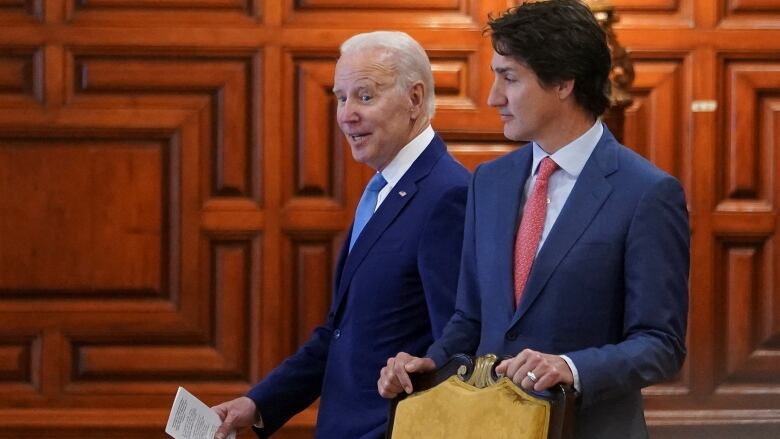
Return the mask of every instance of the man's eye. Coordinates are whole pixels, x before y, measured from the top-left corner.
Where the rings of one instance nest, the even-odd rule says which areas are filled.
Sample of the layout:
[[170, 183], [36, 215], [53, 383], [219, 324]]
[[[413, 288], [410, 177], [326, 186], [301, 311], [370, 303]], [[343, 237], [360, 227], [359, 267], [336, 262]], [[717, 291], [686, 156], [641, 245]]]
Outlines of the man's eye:
[[515, 79], [511, 77], [507, 76], [504, 77], [505, 82], [511, 83], [515, 82]]
[[346, 101], [346, 97], [342, 96], [336, 96], [337, 101], [340, 103], [344, 103]]
[[361, 94], [360, 99], [362, 102], [367, 102], [371, 100], [372, 98], [372, 96], [368, 95], [362, 95]]

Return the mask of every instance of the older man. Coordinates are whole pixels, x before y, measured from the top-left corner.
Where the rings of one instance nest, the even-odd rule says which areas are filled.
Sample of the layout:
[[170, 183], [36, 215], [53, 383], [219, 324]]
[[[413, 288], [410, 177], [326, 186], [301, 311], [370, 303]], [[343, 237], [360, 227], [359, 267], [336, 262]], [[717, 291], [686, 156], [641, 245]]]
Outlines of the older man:
[[640, 388], [674, 376], [684, 361], [688, 298], [689, 232], [685, 196], [678, 181], [619, 143], [598, 119], [608, 105], [610, 56], [605, 35], [587, 7], [577, 0], [551, 0], [543, 2], [528, 2], [489, 22], [495, 51], [491, 65], [495, 78], [487, 103], [499, 110], [506, 138], [532, 143], [476, 170], [470, 188], [456, 313], [424, 359], [402, 353], [390, 359], [378, 382], [379, 390], [386, 398], [412, 389], [407, 373], [431, 369], [456, 352], [512, 356], [495, 369], [527, 389], [543, 390], [560, 383], [572, 384], [582, 393], [575, 424], [576, 438], [622, 439], [647, 437]]
[[434, 109], [433, 82], [429, 60], [423, 48], [408, 35], [398, 32], [376, 32], [353, 36], [341, 46], [341, 56], [336, 66], [334, 92], [338, 102], [337, 120], [351, 147], [353, 158], [377, 170], [360, 200], [350, 232], [342, 249], [335, 272], [334, 293], [326, 323], [315, 330], [309, 341], [244, 396], [214, 407], [224, 422], [215, 437], [221, 438], [233, 429], [253, 425], [261, 438], [270, 435], [295, 414], [310, 405], [317, 397], [321, 397], [316, 432], [318, 438], [376, 438], [384, 436], [387, 404], [375, 391], [376, 372], [388, 357], [401, 350], [421, 355], [440, 333], [453, 311], [463, 230], [468, 172], [447, 153], [445, 145], [429, 125]]

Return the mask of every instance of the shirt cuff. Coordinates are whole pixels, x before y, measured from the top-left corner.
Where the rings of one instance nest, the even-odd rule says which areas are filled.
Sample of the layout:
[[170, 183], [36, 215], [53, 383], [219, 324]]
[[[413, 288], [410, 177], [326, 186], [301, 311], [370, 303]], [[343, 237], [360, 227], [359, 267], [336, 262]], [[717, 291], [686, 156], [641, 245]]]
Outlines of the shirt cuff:
[[581, 392], [579, 376], [578, 371], [572, 360], [568, 356], [564, 355], [559, 356], [566, 362], [570, 369], [572, 373], [573, 377], [573, 386], [575, 391]]
[[256, 421], [254, 425], [253, 423], [253, 427], [260, 429], [263, 429], [264, 427], [263, 419], [259, 410], [257, 410], [256, 413]]

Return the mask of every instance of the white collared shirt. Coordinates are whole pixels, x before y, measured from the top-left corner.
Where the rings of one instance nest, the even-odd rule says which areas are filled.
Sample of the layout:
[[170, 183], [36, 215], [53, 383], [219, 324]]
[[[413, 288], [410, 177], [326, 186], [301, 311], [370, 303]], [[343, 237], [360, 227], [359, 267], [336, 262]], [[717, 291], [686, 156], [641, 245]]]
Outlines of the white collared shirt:
[[598, 119], [591, 128], [578, 138], [561, 148], [552, 155], [547, 153], [535, 143], [532, 145], [533, 151], [532, 171], [531, 176], [526, 182], [524, 190], [523, 208], [530, 195], [541, 160], [548, 155], [561, 168], [550, 176], [548, 186], [548, 196], [549, 200], [546, 213], [544, 226], [537, 253], [542, 247], [548, 235], [559, 215], [581, 172], [603, 133], [603, 126]]
[[435, 134], [430, 124], [423, 131], [402, 148], [385, 168], [380, 172], [387, 183], [378, 194], [377, 199], [377, 203], [375, 207], [375, 211], [387, 197], [392, 190], [399, 181], [434, 138]]

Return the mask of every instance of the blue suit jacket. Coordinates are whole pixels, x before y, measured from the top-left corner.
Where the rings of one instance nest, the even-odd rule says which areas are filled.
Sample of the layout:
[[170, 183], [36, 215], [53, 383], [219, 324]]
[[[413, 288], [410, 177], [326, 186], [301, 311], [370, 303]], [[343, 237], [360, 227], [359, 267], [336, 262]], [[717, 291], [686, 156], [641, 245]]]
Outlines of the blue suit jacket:
[[334, 293], [326, 324], [315, 329], [309, 341], [246, 395], [254, 400], [263, 418], [264, 428], [256, 431], [261, 437], [271, 434], [290, 418], [321, 396], [316, 432], [319, 438], [378, 438], [384, 435], [388, 403], [379, 396], [376, 383], [379, 371], [390, 357], [402, 350], [420, 356], [441, 332], [453, 312], [456, 293], [469, 173], [447, 153], [444, 143], [437, 135], [401, 179], [368, 222], [349, 254], [347, 238], [341, 252], [335, 272]]
[[592, 153], [534, 263], [519, 308], [513, 309], [513, 246], [520, 215], [523, 185], [531, 173], [532, 147], [525, 147], [476, 169], [469, 192], [462, 262], [456, 311], [441, 337], [427, 353], [439, 365], [448, 357], [458, 352], [512, 356], [527, 348], [553, 354], [567, 354], [578, 369], [582, 394], [577, 417], [576, 437], [593, 439], [647, 437], [640, 388], [674, 376], [684, 360], [688, 302], [689, 228], [684, 193], [678, 181], [617, 142], [607, 128]]

